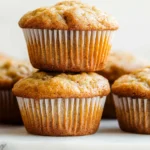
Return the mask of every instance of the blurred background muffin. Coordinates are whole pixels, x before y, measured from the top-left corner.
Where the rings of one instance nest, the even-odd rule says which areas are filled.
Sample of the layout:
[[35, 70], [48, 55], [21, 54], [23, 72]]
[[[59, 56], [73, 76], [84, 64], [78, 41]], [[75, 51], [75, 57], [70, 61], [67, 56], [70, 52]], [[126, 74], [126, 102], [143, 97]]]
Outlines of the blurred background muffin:
[[146, 67], [146, 68], [136, 71], [128, 75], [125, 75], [116, 80], [112, 86], [112, 91], [114, 95], [114, 102], [116, 110], [117, 117], [119, 124], [120, 127], [123, 131], [137, 133], [146, 134], [150, 134], [150, 67]]
[[[131, 53], [123, 51], [112, 51], [108, 57], [108, 59], [106, 63], [105, 68], [101, 71], [99, 73], [109, 80], [110, 85], [112, 85], [115, 80], [119, 78], [119, 77], [123, 75], [128, 74], [138, 69], [148, 66], [150, 63], [147, 61], [143, 59], [138, 58], [134, 55]], [[107, 98], [105, 105], [103, 114], [103, 118], [116, 118], [115, 107], [114, 109], [113, 98], [112, 93], [110, 93]]]
[[30, 12], [26, 13], [19, 21], [19, 25], [23, 30], [26, 42], [31, 63], [34, 67], [42, 70], [59, 71], [71, 71], [76, 72], [85, 71], [98, 71], [102, 69], [106, 60], [112, 45], [112, 35], [114, 31], [118, 29], [118, 25], [115, 19], [106, 13], [101, 11], [94, 7], [74, 0], [60, 2], [53, 6], [49, 7], [42, 7]]
[[106, 98], [110, 91], [108, 80], [101, 76], [95, 73], [79, 73], [81, 74], [71, 73], [66, 74], [62, 73], [42, 72], [37, 72], [27, 78], [23, 79], [16, 83], [13, 89], [14, 94], [17, 98], [23, 121], [27, 131], [30, 133], [40, 135], [63, 136], [69, 136], [86, 135], [95, 133], [98, 129], [102, 114], [104, 105]]
[[14, 84], [19, 80], [31, 74], [33, 70], [32, 66], [28, 63], [24, 61], [17, 60], [14, 58], [12, 58], [3, 54], [1, 55], [0, 53], [0, 123], [19, 124], [23, 123], [22, 122], [18, 106], [17, 101], [11, 90]]

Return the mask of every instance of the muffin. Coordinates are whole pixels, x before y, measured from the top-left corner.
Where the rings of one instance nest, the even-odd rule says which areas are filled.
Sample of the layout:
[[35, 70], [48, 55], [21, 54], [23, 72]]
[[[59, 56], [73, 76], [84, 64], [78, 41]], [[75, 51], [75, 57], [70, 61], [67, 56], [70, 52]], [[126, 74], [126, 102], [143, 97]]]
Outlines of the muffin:
[[[128, 74], [139, 69], [141, 69], [149, 65], [147, 64], [150, 64], [147, 61], [140, 59], [136, 57], [132, 54], [128, 52], [122, 51], [112, 51], [108, 57], [107, 63], [106, 64], [104, 70], [100, 71], [99, 73], [109, 80], [110, 85], [112, 85], [114, 81], [123, 75]], [[114, 106], [112, 93], [111, 92], [109, 96], [108, 94], [106, 101], [103, 114], [103, 118], [111, 119], [116, 118], [115, 108]]]
[[137, 71], [128, 75], [125, 75], [116, 80], [112, 86], [112, 91], [115, 95], [114, 98], [114, 102], [116, 110], [116, 112], [120, 127], [123, 131], [136, 133], [145, 134], [150, 134], [150, 67], [146, 67], [146, 68]]
[[23, 121], [27, 131], [32, 134], [40, 135], [61, 136], [69, 136], [86, 135], [95, 133], [98, 129], [102, 114], [106, 96], [110, 93], [110, 88], [107, 79], [95, 73], [86, 73], [76, 74], [70, 73], [66, 74], [62, 73], [42, 72], [37, 72], [27, 78], [23, 79], [16, 83], [13, 89], [14, 94], [17, 98]]
[[21, 116], [19, 110], [19, 109], [16, 98], [15, 97], [12, 93], [12, 91], [11, 91], [14, 84], [15, 83], [22, 78], [26, 77], [31, 74], [32, 70], [32, 67], [28, 64], [24, 62], [20, 61], [13, 60], [12, 58], [5, 56], [0, 55], [0, 123], [19, 124], [23, 123], [22, 122]]
[[85, 71], [85, 72], [101, 70], [104, 66], [104, 64], [112, 45], [111, 41], [113, 32], [118, 29], [118, 25], [114, 18], [92, 6], [89, 6], [78, 1], [74, 1], [66, 1], [60, 2], [53, 6], [49, 7], [45, 7], [39, 8], [24, 15], [19, 21], [19, 25], [23, 30], [28, 49], [30, 60], [33, 66], [36, 68], [47, 71], [67, 71], [78, 72]]

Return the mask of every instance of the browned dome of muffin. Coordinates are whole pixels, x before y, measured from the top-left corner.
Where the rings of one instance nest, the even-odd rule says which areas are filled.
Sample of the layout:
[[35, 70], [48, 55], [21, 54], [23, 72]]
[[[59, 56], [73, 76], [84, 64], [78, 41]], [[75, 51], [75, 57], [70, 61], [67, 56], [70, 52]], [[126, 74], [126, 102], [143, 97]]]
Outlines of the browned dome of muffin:
[[105, 96], [109, 94], [110, 90], [109, 84], [107, 80], [103, 77], [95, 73], [90, 73], [72, 74], [58, 73], [38, 72], [31, 75], [31, 76], [21, 80], [15, 84], [14, 89], [13, 87], [13, 92], [16, 96], [21, 97], [38, 99], [43, 98], [72, 98], [77, 97], [75, 98], [80, 98], [84, 97], [85, 98], [99, 96]]
[[42, 7], [37, 9], [33, 11], [31, 11], [26, 14], [20, 19], [19, 24], [21, 28], [29, 28], [48, 29], [52, 29], [71, 30], [114, 30], [118, 29], [118, 25], [115, 19], [109, 15], [104, 12], [103, 12], [92, 6], [82, 3], [79, 1], [72, 0], [70, 1], [66, 1], [60, 2], [53, 6], [49, 7]]
[[146, 67], [146, 68], [136, 71], [128, 75], [125, 75], [121, 77], [117, 80], [116, 80], [112, 86], [112, 92], [117, 95], [120, 96], [138, 98], [143, 98], [150, 99], [150, 67]]
[[135, 71], [139, 69], [141, 69], [145, 67], [150, 65], [150, 63], [144, 60], [138, 58], [132, 54], [128, 52], [122, 51], [112, 51], [108, 57], [108, 59], [106, 63], [105, 67], [102, 71], [98, 72], [105, 77], [111, 82], [109, 83], [112, 83], [121, 76], [127, 74], [128, 74]]
[[9, 57], [5, 56], [7, 57], [1, 57], [4, 59], [0, 59], [0, 89], [4, 90], [8, 90], [12, 88], [15, 82], [16, 83], [19, 79], [29, 76], [33, 71], [33, 70], [32, 66], [28, 63], [24, 61], [14, 60], [13, 58]]

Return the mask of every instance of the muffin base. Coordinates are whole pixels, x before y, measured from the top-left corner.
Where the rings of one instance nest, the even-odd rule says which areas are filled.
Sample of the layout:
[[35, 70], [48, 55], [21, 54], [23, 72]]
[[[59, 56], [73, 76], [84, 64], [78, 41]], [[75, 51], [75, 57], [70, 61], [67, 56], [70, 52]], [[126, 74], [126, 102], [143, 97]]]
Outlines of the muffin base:
[[15, 96], [13, 94], [11, 90], [0, 90], [0, 123], [5, 124], [22, 124], [22, 121], [19, 109], [17, 102], [17, 100]]
[[105, 119], [116, 119], [116, 113], [113, 99], [113, 95], [111, 92], [106, 98], [106, 103], [105, 104], [103, 113], [102, 118]]
[[98, 71], [104, 68], [105, 63], [109, 52], [111, 48], [112, 34], [114, 31], [109, 30], [107, 31], [87, 31], [59, 30], [37, 29], [23, 29], [24, 34], [26, 41], [28, 49], [30, 60], [33, 66], [41, 70], [54, 71], [71, 71], [76, 72], [87, 71], [85, 72], [94, 71]]
[[98, 129], [102, 114], [105, 101], [106, 97], [100, 98], [101, 97], [85, 98], [69, 98], [47, 99], [42, 99], [38, 100], [26, 98], [17, 97], [18, 102], [22, 117], [25, 126], [27, 131], [32, 134], [50, 136], [69, 136], [86, 135], [95, 133]]
[[114, 101], [116, 109], [116, 112], [120, 128], [124, 131], [133, 133], [146, 134], [150, 134], [150, 100], [148, 99], [135, 98], [127, 97], [120, 97], [116, 95], [114, 95]]

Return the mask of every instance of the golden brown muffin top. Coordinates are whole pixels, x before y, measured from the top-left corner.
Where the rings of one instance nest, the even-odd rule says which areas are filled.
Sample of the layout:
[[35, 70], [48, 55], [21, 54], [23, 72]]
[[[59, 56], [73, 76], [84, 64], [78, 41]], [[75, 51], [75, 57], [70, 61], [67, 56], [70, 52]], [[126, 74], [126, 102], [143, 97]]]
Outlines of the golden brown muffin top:
[[114, 30], [118, 29], [118, 25], [115, 19], [109, 15], [104, 12], [101, 11], [94, 7], [80, 2], [80, 1], [71, 0], [69, 1], [64, 1], [60, 2], [53, 6], [49, 7], [42, 7], [37, 9], [33, 11], [31, 11], [26, 14], [20, 19], [19, 24], [21, 28], [26, 28], [45, 29], [50, 29], [69, 30]]
[[139, 98], [143, 98], [150, 99], [150, 67], [146, 67], [146, 68], [136, 71], [128, 75], [125, 75], [121, 77], [117, 80], [116, 80], [112, 86], [112, 92], [117, 95], [121, 96], [130, 97]]
[[147, 62], [134, 56], [134, 55], [128, 52], [120, 51], [112, 51], [108, 57], [108, 59], [105, 66], [104, 70], [100, 71], [99, 73], [108, 79], [110, 83], [112, 83], [117, 79], [123, 75], [128, 74], [135, 71], [139, 69], [141, 69], [145, 67], [150, 65], [150, 63]]
[[67, 74], [63, 73], [59, 74], [59, 73], [38, 72], [31, 75], [31, 76], [21, 80], [14, 85], [13, 92], [17, 97], [32, 98], [36, 99], [45, 98], [84, 98], [98, 96], [105, 96], [109, 94], [110, 90], [108, 80], [101, 76], [95, 73], [91, 73], [71, 74]]
[[4, 59], [0, 59], [0, 90], [9, 90], [13, 87], [14, 83], [16, 83], [19, 79], [29, 76], [33, 72], [33, 68], [32, 67], [29, 63], [22, 61], [13, 60], [12, 58], [10, 59], [8, 58], [10, 57]]

